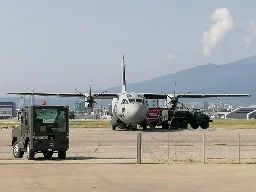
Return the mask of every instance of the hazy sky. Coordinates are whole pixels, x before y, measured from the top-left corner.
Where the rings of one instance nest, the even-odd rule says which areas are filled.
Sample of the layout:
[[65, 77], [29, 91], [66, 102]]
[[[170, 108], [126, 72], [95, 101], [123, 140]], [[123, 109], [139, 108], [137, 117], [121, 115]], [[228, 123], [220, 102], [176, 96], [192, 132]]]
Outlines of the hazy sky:
[[10, 91], [29, 91], [33, 89], [37, 91], [58, 92], [74, 92], [75, 88], [84, 91], [88, 90], [89, 82], [93, 80], [93, 89], [102, 89], [121, 84], [121, 73], [122, 55], [125, 55], [127, 67], [127, 83], [135, 82], [178, 71], [198, 65], [209, 63], [222, 64], [256, 54], [256, 14], [255, 10], [256, 1], [226, 0], [216, 0], [212, 1], [200, 0], [189, 1], [185, 0], [100, 0], [96, 1], [82, 0], [43, 0], [39, 1], [31, 0], [0, 0], [0, 50], [2, 87], [0, 92], [1, 96]]

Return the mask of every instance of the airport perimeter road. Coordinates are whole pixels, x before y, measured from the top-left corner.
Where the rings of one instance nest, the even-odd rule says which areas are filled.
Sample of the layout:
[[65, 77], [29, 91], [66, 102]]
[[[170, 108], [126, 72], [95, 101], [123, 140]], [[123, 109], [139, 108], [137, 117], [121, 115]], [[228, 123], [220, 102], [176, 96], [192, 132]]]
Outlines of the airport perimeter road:
[[162, 191], [179, 192], [181, 191], [186, 192], [196, 191], [197, 192], [214, 192], [218, 191], [233, 192], [250, 192], [255, 191], [256, 185], [255, 181], [256, 175], [256, 170], [255, 165], [167, 165], [141, 165], [119, 164], [114, 165], [100, 164], [60, 164], [56, 165], [34, 164], [25, 165], [23, 164], [15, 164], [11, 165], [0, 165], [0, 192], [26, 192], [30, 191], [45, 192], [54, 192], [58, 191], [67, 192], [76, 192], [95, 191], [114, 192], [147, 191], [158, 192]]

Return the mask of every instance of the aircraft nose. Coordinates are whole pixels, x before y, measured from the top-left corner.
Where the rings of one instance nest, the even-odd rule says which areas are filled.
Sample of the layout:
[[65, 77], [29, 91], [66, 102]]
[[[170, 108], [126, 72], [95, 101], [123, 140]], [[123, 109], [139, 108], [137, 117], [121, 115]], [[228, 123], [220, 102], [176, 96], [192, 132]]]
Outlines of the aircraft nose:
[[134, 103], [130, 104], [128, 111], [129, 109], [129, 114], [130, 115], [126, 116], [127, 122], [137, 124], [137, 123], [141, 123], [146, 117], [146, 109], [143, 107], [144, 106], [138, 103]]

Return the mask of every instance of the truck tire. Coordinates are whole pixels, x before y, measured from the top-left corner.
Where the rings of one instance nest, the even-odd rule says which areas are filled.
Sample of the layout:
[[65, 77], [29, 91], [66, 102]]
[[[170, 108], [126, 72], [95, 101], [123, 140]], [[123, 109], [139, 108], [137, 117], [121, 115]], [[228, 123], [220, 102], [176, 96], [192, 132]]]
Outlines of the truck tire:
[[24, 154], [24, 152], [20, 150], [19, 146], [18, 148], [18, 143], [16, 140], [13, 145], [13, 156], [16, 158], [22, 158]]
[[193, 129], [197, 129], [199, 126], [197, 124], [193, 123], [190, 124]]
[[168, 129], [169, 127], [169, 125], [167, 123], [163, 122], [161, 123], [162, 129]]
[[181, 123], [180, 127], [183, 129], [187, 129], [188, 127], [188, 121], [186, 120], [182, 120]]
[[172, 127], [173, 129], [177, 129], [181, 127], [179, 120], [175, 119], [172, 121]]
[[66, 157], [66, 151], [58, 151], [58, 158], [61, 159], [65, 159]]
[[35, 158], [35, 154], [34, 150], [30, 148], [30, 144], [28, 142], [27, 147], [27, 159], [30, 160], [34, 160]]
[[206, 119], [205, 118], [202, 122], [200, 127], [203, 129], [207, 129], [209, 126], [209, 121]]
[[153, 128], [156, 128], [157, 124], [156, 122], [152, 122], [151, 124]]

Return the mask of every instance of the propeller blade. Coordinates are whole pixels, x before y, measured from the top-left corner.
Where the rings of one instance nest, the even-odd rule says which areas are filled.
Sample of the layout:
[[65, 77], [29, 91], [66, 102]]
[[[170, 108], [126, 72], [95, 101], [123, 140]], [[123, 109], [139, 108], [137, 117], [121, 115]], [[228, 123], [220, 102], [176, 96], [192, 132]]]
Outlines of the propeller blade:
[[162, 91], [161, 92], [171, 99], [173, 98], [171, 97]]
[[179, 105], [180, 104], [187, 109], [190, 110], [187, 106], [185, 106], [182, 102], [178, 101]]

